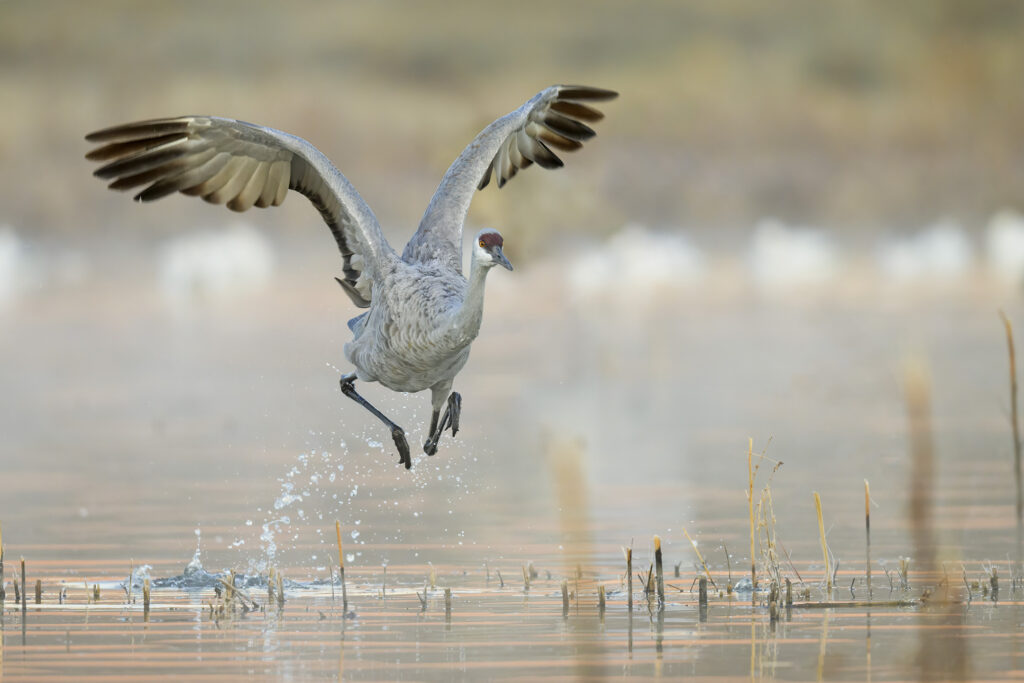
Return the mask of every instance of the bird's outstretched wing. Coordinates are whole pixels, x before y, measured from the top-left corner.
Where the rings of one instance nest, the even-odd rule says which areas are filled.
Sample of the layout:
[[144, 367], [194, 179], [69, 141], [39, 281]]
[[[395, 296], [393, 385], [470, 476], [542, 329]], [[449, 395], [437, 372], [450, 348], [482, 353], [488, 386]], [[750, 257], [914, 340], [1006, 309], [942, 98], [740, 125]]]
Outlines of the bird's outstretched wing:
[[208, 116], [185, 116], [176, 118], [155, 119], [112, 127], [86, 135], [86, 141], [101, 144], [85, 156], [90, 160], [107, 162], [93, 174], [108, 181], [110, 189], [125, 190], [146, 186], [133, 197], [146, 203], [176, 192], [196, 196], [215, 204], [225, 204], [234, 211], [280, 205], [291, 188], [309, 198], [330, 228], [343, 257], [343, 277], [337, 280], [358, 307], [369, 307], [372, 281], [384, 260], [396, 257], [384, 238], [374, 214], [349, 182], [316, 147], [302, 139], [276, 130], [235, 120]]
[[423, 217], [417, 231], [405, 248], [402, 258], [408, 261], [440, 260], [461, 273], [461, 245], [463, 224], [474, 192], [488, 185], [493, 173], [499, 189], [520, 170], [534, 163], [544, 168], [559, 168], [564, 164], [552, 149], [574, 151], [596, 134], [587, 124], [600, 120], [604, 115], [587, 103], [617, 98], [617, 92], [585, 86], [556, 85], [543, 90], [518, 109], [487, 126], [465, 149], [446, 172]]

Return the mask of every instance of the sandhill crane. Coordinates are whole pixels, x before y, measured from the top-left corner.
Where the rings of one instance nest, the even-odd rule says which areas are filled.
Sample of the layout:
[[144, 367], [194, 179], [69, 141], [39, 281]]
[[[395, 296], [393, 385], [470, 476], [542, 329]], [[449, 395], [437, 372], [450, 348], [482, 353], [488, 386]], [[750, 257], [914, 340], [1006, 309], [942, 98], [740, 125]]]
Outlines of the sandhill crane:
[[344, 354], [356, 371], [341, 376], [341, 391], [371, 412], [389, 428], [403, 465], [412, 467], [405, 431], [356, 392], [354, 380], [375, 381], [399, 393], [431, 390], [432, 418], [424, 452], [432, 456], [445, 429], [458, 433], [462, 396], [451, 390], [455, 376], [465, 364], [482, 320], [485, 278], [493, 266], [513, 267], [503, 253], [503, 238], [496, 230], [483, 229], [473, 242], [469, 279], [462, 275], [462, 228], [474, 191], [485, 187], [494, 175], [499, 189], [520, 170], [534, 163], [546, 169], [564, 165], [551, 148], [572, 152], [596, 134], [587, 124], [604, 117], [588, 103], [613, 99], [618, 93], [593, 87], [558, 85], [543, 90], [519, 108], [491, 123], [471, 142], [447, 170], [410, 241], [400, 257], [386, 241], [372, 211], [349, 182], [322, 153], [305, 140], [280, 131], [240, 121], [209, 116], [189, 116], [148, 120], [104, 129], [87, 135], [85, 140], [102, 145], [85, 155], [90, 160], [107, 162], [93, 174], [108, 181], [110, 189], [123, 190], [145, 186], [134, 198], [147, 203], [179, 191], [237, 211], [282, 204], [289, 188], [309, 198], [330, 228], [342, 255], [342, 277], [336, 279], [355, 306], [370, 309], [348, 322], [354, 338], [344, 346]]

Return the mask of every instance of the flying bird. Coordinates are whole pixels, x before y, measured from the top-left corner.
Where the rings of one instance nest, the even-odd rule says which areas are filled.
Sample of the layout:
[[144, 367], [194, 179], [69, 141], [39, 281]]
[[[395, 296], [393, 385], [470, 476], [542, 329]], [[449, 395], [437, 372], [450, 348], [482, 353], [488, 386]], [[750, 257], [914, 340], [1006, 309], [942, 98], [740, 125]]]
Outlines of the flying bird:
[[558, 85], [546, 88], [519, 108], [485, 127], [448, 168], [413, 235], [400, 255], [386, 242], [376, 217], [352, 185], [321, 152], [304, 139], [283, 132], [237, 120], [208, 116], [187, 116], [147, 120], [108, 128], [86, 135], [86, 141], [99, 144], [85, 158], [106, 163], [93, 173], [116, 191], [143, 187], [133, 199], [148, 203], [179, 191], [237, 211], [280, 205], [292, 189], [308, 198], [331, 230], [342, 257], [342, 276], [335, 278], [355, 306], [368, 310], [347, 322], [354, 338], [344, 345], [344, 354], [355, 370], [340, 377], [341, 392], [366, 408], [389, 428], [401, 460], [407, 469], [413, 464], [404, 430], [357, 393], [354, 381], [377, 382], [397, 392], [431, 391], [432, 418], [424, 453], [433, 455], [446, 428], [457, 434], [461, 411], [461, 394], [451, 391], [455, 377], [464, 366], [482, 322], [485, 279], [494, 265], [513, 270], [503, 251], [503, 237], [493, 229], [480, 230], [473, 243], [468, 279], [462, 272], [462, 231], [471, 198], [494, 178], [499, 189], [519, 171], [534, 164], [551, 170], [564, 164], [553, 150], [574, 151], [596, 134], [589, 125], [604, 117], [591, 103], [614, 99], [617, 92], [585, 86]]

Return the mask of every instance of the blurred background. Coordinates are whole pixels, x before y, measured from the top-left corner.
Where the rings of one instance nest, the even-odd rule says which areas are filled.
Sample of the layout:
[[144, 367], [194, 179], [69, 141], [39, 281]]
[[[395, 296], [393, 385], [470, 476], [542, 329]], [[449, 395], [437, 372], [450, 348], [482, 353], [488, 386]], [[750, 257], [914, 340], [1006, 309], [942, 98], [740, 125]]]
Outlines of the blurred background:
[[[563, 538], [565, 505], [580, 507], [602, 550], [660, 530], [671, 546], [686, 521], [716, 542], [744, 534], [747, 438], [787, 464], [776, 477], [779, 516], [794, 524], [794, 544], [815, 534], [809, 490], [823, 490], [835, 514], [834, 544], [859, 529], [859, 481], [872, 477], [892, 549], [906, 544], [907, 447], [901, 369], [909, 357], [929, 368], [938, 458], [937, 513], [949, 544], [975, 556], [1011, 532], [1013, 499], [1007, 415], [1005, 343], [996, 310], [1024, 322], [1020, 287], [1024, 273], [1024, 6], [1014, 0], [867, 2], [392, 2], [5, 2], [0, 10], [0, 356], [0, 470], [6, 483], [0, 510], [6, 540], [55, 554], [80, 541], [84, 555], [118, 563], [129, 550], [174, 565], [191, 554], [199, 529], [216, 564], [260, 563], [271, 552], [294, 564], [316, 565], [322, 521], [337, 518], [375, 560], [422, 562], [422, 548], [458, 553], [459, 562], [518, 553]], [[445, 168], [482, 127], [552, 83], [580, 83], [618, 90], [595, 139], [557, 172], [527, 171], [499, 192], [493, 185], [475, 197], [467, 229], [501, 229], [516, 272], [491, 275], [484, 328], [457, 386], [465, 398], [463, 432], [409, 475], [397, 469], [386, 432], [337, 392], [352, 307], [332, 281], [341, 263], [317, 213], [298, 195], [278, 209], [237, 215], [179, 195], [145, 207], [106, 190], [85, 160], [85, 133], [120, 122], [189, 113], [223, 115], [268, 125], [305, 137], [332, 159], [370, 203], [396, 248], [411, 235]], [[366, 387], [366, 394], [422, 442], [429, 399]]]

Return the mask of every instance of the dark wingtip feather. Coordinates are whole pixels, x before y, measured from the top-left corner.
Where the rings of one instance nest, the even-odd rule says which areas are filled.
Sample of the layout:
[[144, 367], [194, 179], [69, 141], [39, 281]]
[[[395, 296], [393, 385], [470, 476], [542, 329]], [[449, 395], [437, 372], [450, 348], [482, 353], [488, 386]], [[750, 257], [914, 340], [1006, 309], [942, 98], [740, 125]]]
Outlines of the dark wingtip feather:
[[162, 149], [157, 148], [116, 160], [95, 170], [93, 175], [104, 179], [143, 172], [164, 164], [178, 159], [186, 154], [186, 150], [180, 148]]
[[596, 132], [592, 129], [584, 124], [554, 111], [548, 111], [542, 121], [545, 126], [565, 138], [580, 142], [586, 141], [596, 136]]
[[487, 167], [482, 177], [477, 186], [477, 190], [482, 190], [489, 184], [491, 177], [493, 165], [493, 159], [491, 164]]
[[157, 181], [146, 188], [133, 197], [135, 201], [146, 202], [152, 202], [174, 193], [178, 189], [174, 183], [166, 181]]
[[183, 132], [187, 130], [189, 123], [189, 119], [155, 119], [119, 125], [92, 132], [85, 136], [86, 141], [93, 142], [113, 142], [135, 140], [144, 138]]
[[564, 162], [547, 147], [544, 143], [539, 140], [535, 140], [535, 147], [531, 150], [533, 153], [533, 161], [543, 168], [548, 169], [560, 168], [564, 166]]
[[579, 100], [606, 101], [617, 98], [619, 93], [615, 91], [587, 86], [570, 85], [572, 86], [560, 86], [558, 94], [560, 99]]
[[597, 122], [604, 118], [604, 113], [580, 103], [566, 100], [556, 100], [549, 105], [551, 109], [560, 113], [581, 121]]

